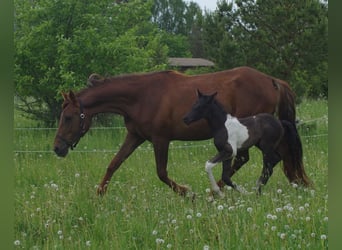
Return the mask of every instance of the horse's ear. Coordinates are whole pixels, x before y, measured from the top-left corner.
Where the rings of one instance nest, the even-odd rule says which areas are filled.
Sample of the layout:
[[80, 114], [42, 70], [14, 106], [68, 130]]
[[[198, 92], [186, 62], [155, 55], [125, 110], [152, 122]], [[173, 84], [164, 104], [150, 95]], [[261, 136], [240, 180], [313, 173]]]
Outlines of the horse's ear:
[[197, 95], [198, 97], [202, 97], [204, 95], [199, 91], [201, 90], [197, 89]]
[[104, 80], [104, 77], [101, 76], [95, 73], [94, 73], [90, 75], [87, 81], [87, 85], [90, 87], [92, 87], [102, 84]]
[[74, 104], [76, 105], [77, 103], [76, 97], [73, 91], [70, 90], [68, 96], [69, 100]]
[[68, 98], [67, 94], [65, 92], [61, 92], [62, 95], [64, 100], [67, 100]]

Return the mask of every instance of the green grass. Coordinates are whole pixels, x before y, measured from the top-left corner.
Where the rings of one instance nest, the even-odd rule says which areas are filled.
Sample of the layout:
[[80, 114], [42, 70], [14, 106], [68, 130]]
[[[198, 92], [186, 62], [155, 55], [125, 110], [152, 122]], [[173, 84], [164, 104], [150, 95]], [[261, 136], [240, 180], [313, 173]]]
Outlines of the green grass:
[[[328, 190], [327, 186], [328, 172], [328, 138], [327, 101], [322, 100], [316, 101], [306, 100], [298, 108], [298, 118], [303, 122], [308, 121], [314, 125], [300, 129], [303, 144], [305, 169], [314, 184], [314, 188], [294, 188], [288, 182], [279, 165], [276, 167], [273, 175], [263, 190], [262, 196], [258, 197], [254, 194], [245, 195], [225, 188], [225, 198], [208, 201], [209, 182], [204, 171], [204, 162], [216, 153], [211, 141], [191, 142], [172, 142], [170, 151], [168, 168], [169, 176], [178, 183], [188, 185], [196, 195], [195, 202], [177, 195], [157, 178], [153, 152], [150, 143], [144, 144], [126, 160], [111, 180], [107, 194], [103, 198], [96, 196], [96, 188], [103, 176], [110, 161], [122, 142], [125, 134], [124, 129], [102, 130], [92, 130], [82, 139], [76, 149], [65, 158], [58, 158], [51, 151], [55, 130], [15, 130], [14, 154], [15, 176], [15, 233], [13, 241], [16, 248], [29, 249], [276, 249], [328, 249]], [[261, 171], [261, 156], [258, 150], [252, 149], [250, 161], [232, 178], [251, 192]], [[16, 113], [14, 125], [18, 127], [31, 127], [35, 122], [22, 119]], [[216, 178], [220, 175], [221, 167], [214, 169]]]

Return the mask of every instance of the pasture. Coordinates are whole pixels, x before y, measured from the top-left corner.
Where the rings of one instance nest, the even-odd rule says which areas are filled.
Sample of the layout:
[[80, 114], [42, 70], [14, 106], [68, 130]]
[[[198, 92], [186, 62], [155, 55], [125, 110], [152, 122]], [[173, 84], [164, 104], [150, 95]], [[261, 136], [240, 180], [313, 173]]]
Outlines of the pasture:
[[[260, 152], [256, 149], [251, 150], [250, 160], [232, 179], [252, 194], [242, 194], [228, 188], [224, 190], [225, 197], [212, 200], [208, 192], [210, 185], [204, 167], [206, 161], [216, 153], [211, 140], [195, 142], [171, 142], [168, 167], [169, 176], [179, 183], [188, 185], [196, 195], [196, 200], [180, 197], [159, 180], [156, 173], [154, 156], [151, 145], [146, 142], [131, 155], [114, 175], [104, 197], [97, 197], [96, 189], [104, 174], [107, 166], [124, 139], [125, 129], [117, 125], [112, 128], [93, 128], [81, 140], [74, 151], [70, 152], [66, 158], [58, 158], [51, 149], [56, 130], [52, 129], [15, 129], [14, 153], [15, 181], [15, 219], [13, 245], [19, 249], [300, 249], [328, 249], [328, 105], [326, 100], [304, 100], [297, 108], [297, 116], [302, 123], [299, 130], [303, 145], [306, 172], [314, 184], [314, 188], [301, 188], [289, 184], [281, 169], [281, 164], [275, 167], [273, 175], [263, 190], [262, 196], [258, 197], [253, 189], [261, 171], [262, 163]], [[19, 128], [37, 126], [34, 122], [22, 118], [20, 114], [15, 112], [14, 127]], [[217, 179], [221, 172], [221, 165], [213, 169]]]

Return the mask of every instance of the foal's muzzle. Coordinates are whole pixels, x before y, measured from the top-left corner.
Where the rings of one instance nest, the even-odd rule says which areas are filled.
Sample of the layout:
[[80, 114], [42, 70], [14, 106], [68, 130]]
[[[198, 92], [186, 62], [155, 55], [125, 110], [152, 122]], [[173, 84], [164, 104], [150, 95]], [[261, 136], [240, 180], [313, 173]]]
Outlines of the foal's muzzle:
[[183, 122], [187, 125], [188, 125], [193, 121], [187, 116], [186, 116], [183, 118]]

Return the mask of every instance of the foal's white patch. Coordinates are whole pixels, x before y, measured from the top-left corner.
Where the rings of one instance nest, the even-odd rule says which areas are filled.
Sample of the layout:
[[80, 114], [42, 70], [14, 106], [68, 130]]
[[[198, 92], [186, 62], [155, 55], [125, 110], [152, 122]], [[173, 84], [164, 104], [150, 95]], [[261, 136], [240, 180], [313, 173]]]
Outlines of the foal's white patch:
[[249, 137], [248, 131], [247, 127], [240, 123], [238, 119], [228, 114], [227, 117], [225, 124], [228, 134], [228, 142], [231, 146], [233, 150], [233, 156], [236, 156], [237, 152], [237, 151]]

